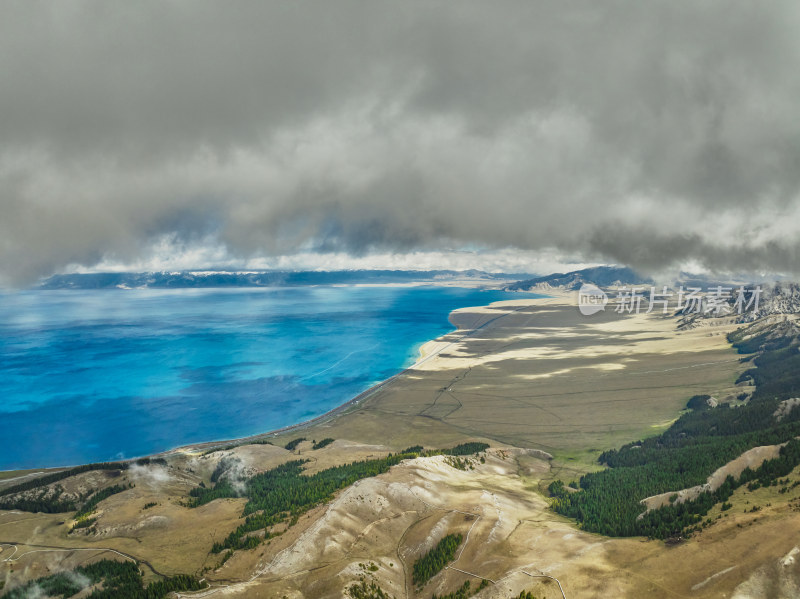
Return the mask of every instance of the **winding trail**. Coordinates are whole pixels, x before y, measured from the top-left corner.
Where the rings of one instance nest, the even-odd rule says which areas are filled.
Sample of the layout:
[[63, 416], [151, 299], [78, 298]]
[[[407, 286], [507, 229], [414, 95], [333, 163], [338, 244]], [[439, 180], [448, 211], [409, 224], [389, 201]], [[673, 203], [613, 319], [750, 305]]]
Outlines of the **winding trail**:
[[[109, 551], [130, 560], [136, 564], [140, 563], [135, 557], [108, 547], [51, 547], [47, 545], [30, 545], [27, 543], [18, 543], [13, 542], [9, 543], [0, 543], [0, 547], [13, 547], [15, 552], [5, 559], [0, 559], [0, 563], [7, 562], [17, 562], [27, 555], [34, 553], [48, 553], [80, 551], [98, 551], [102, 553]], [[49, 547], [46, 549], [35, 549], [21, 553], [16, 557], [19, 547], [18, 545], [23, 545], [27, 547]], [[146, 565], [155, 572], [150, 564]]]
[[68, 549], [64, 548], [65, 549], [41, 549], [28, 551], [19, 555], [16, 559], [12, 559], [14, 554], [11, 557], [0, 561], [9, 562], [15, 562], [28, 555], [36, 553], [57, 552], [89, 551], [104, 552], [111, 552], [130, 560], [138, 564], [138, 560], [131, 556], [109, 548], [72, 548]]
[[9, 557], [4, 559], [0, 559], [0, 562], [8, 562], [12, 561], [13, 556], [17, 553], [18, 549], [16, 545], [4, 543], [0, 543], [0, 549], [4, 546], [9, 547], [13, 547], [14, 551]]
[[551, 579], [555, 581], [558, 585], [562, 595], [562, 599], [567, 599], [565, 594], [562, 586], [560, 582], [557, 578], [546, 574], [531, 574], [523, 570], [519, 570], [521, 573], [533, 578], [541, 577]]
[[[65, 552], [91, 551], [101, 553], [110, 552], [132, 561], [135, 563], [144, 565], [155, 574], [164, 577], [169, 576], [157, 570], [147, 561], [126, 553], [107, 547], [93, 547], [89, 548], [83, 547], [63, 547], [33, 544], [14, 541], [2, 541], [0, 546], [14, 547], [15, 551], [8, 557], [4, 559], [0, 559], [0, 563], [8, 562], [13, 563], [28, 555], [36, 553]], [[18, 550], [18, 546], [33, 547], [40, 548], [29, 551], [17, 555]]]

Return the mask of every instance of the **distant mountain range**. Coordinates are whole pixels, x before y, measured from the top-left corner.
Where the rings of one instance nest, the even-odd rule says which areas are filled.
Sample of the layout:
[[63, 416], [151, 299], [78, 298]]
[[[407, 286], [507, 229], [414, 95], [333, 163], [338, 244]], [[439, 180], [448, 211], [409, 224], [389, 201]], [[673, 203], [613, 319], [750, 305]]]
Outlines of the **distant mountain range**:
[[506, 289], [514, 291], [545, 290], [549, 288], [561, 288], [569, 290], [580, 288], [583, 284], [590, 283], [601, 287], [627, 285], [641, 285], [652, 284], [652, 280], [641, 276], [631, 269], [626, 267], [599, 266], [563, 273], [557, 273], [519, 281], [507, 286]]
[[[550, 289], [574, 290], [589, 282], [603, 288], [617, 286], [644, 286], [654, 284], [651, 279], [644, 277], [627, 267], [600, 266], [568, 272], [532, 277], [528, 274], [508, 273], [489, 273], [477, 270], [463, 271], [441, 270], [425, 271], [372, 270], [324, 271], [204, 271], [121, 273], [93, 273], [54, 275], [41, 282], [37, 288], [51, 290], [80, 289], [137, 289], [267, 287], [288, 287], [320, 285], [443, 283], [467, 280], [511, 291], [534, 291], [545, 292]], [[800, 286], [785, 281], [773, 284], [762, 283], [763, 292], [758, 310], [744, 315], [743, 320], [774, 314], [800, 314]], [[722, 285], [734, 289], [743, 283], [720, 283], [709, 277], [684, 274], [672, 286], [697, 287], [707, 290]], [[704, 314], [695, 314], [689, 320], [694, 321], [704, 318]], [[751, 288], [755, 285], [751, 283], [746, 287]]]
[[299, 286], [347, 284], [397, 284], [419, 282], [442, 282], [462, 279], [485, 280], [487, 284], [497, 284], [531, 275], [522, 274], [488, 273], [476, 270], [464, 271], [437, 270], [432, 271], [354, 270], [350, 271], [308, 271], [304, 272], [282, 271], [240, 271], [234, 272], [214, 271], [153, 272], [139, 273], [93, 273], [54, 275], [37, 285], [41, 289], [99, 289], [182, 288], [255, 287]]
[[551, 288], [578, 289], [583, 283], [592, 283], [601, 286], [650, 284], [652, 280], [642, 277], [628, 267], [601, 266], [564, 273], [558, 273], [530, 278], [531, 274], [509, 273], [489, 273], [477, 270], [461, 271], [443, 270], [421, 271], [386, 270], [304, 271], [208, 271], [152, 272], [134, 273], [128, 272], [88, 273], [53, 275], [38, 284], [38, 289], [103, 289], [265, 287], [351, 284], [399, 284], [421, 282], [439, 283], [464, 279], [484, 281], [488, 284], [501, 285], [509, 281], [518, 280], [504, 288], [511, 291], [541, 290]]

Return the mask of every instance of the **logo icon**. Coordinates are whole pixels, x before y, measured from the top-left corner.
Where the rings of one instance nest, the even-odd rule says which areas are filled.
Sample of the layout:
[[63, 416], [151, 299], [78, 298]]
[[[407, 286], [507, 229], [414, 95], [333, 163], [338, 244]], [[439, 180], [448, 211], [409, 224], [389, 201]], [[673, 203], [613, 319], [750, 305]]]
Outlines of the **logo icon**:
[[604, 310], [608, 300], [607, 294], [594, 284], [583, 284], [578, 293], [579, 310], [583, 316], [589, 316]]

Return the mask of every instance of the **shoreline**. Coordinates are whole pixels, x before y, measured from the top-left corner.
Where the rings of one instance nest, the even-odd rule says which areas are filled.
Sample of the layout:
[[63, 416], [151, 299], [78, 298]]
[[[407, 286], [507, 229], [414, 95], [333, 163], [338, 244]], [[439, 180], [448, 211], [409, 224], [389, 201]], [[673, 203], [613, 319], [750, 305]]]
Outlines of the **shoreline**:
[[[458, 325], [453, 319], [453, 315], [462, 310], [489, 309], [504, 302], [517, 300], [499, 300], [485, 305], [475, 306], [464, 306], [451, 311], [448, 316], [448, 320], [454, 329], [442, 335], [421, 343], [418, 348], [418, 358], [411, 364], [390, 377], [375, 384], [338, 406], [324, 413], [304, 421], [248, 436], [186, 444], [154, 453], [117, 460], [121, 462], [133, 462], [140, 459], [148, 458], [169, 457], [177, 454], [208, 450], [233, 445], [244, 445], [259, 441], [266, 441], [291, 432], [304, 430], [330, 421], [356, 408], [373, 395], [398, 378], [435, 357], [444, 350], [476, 333], [495, 321], [508, 315], [519, 309], [510, 310], [487, 320], [476, 327], [471, 328]], [[0, 470], [0, 474], [10, 474], [35, 470], [40, 471], [44, 475], [97, 462], [89, 462], [60, 466], [6, 470]], [[546, 295], [533, 292], [520, 292], [521, 295], [533, 294], [538, 297], [526, 298], [531, 300], [550, 299], [557, 294]], [[0, 490], [10, 478], [0, 478]], [[444, 342], [444, 338], [453, 335], [457, 335], [456, 339]]]
[[[426, 362], [454, 344], [474, 334], [494, 322], [520, 309], [510, 310], [490, 319], [474, 328], [462, 327], [452, 321], [452, 316], [459, 311], [480, 308], [491, 308], [497, 304], [512, 300], [500, 300], [486, 305], [461, 307], [450, 312], [447, 319], [456, 329], [422, 343], [418, 348], [419, 357], [415, 362], [390, 377], [379, 382], [342, 404], [320, 415], [301, 422], [249, 436], [217, 441], [202, 442], [184, 445], [158, 453], [131, 459], [140, 459], [146, 457], [164, 457], [180, 453], [187, 453], [193, 450], [207, 451], [211, 449], [233, 445], [244, 445], [254, 441], [268, 440], [290, 432], [303, 430], [329, 421], [348, 412], [356, 407], [390, 383]], [[458, 338], [448, 342], [442, 341], [445, 337], [460, 333]], [[540, 297], [526, 299], [548, 299], [553, 296], [538, 294]], [[425, 349], [440, 343], [442, 347]]]

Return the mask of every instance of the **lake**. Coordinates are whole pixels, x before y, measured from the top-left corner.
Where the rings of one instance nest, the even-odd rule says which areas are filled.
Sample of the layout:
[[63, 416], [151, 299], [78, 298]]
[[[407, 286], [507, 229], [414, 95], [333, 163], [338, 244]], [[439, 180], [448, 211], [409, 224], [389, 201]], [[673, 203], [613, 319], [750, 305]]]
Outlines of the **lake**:
[[405, 287], [311, 286], [307, 287], [215, 289], [45, 290], [0, 293], [0, 470], [69, 465], [147, 455], [190, 443], [246, 436], [301, 422], [325, 413], [416, 361], [420, 344], [454, 329], [447, 319], [453, 309], [532, 295], [455, 287]]

